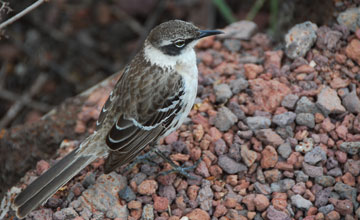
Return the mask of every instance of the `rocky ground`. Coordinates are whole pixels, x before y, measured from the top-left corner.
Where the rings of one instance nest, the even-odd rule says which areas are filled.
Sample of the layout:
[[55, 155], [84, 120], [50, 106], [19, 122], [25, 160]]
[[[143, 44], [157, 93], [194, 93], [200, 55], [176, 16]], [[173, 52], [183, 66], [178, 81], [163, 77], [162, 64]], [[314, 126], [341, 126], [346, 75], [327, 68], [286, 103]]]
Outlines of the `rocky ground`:
[[[107, 175], [102, 174], [103, 158], [93, 163], [62, 188], [41, 208], [31, 213], [28, 219], [154, 219], [158, 220], [233, 219], [265, 219], [274, 220], [297, 219], [343, 219], [350, 220], [360, 218], [360, 98], [360, 29], [355, 19], [360, 19], [360, 7], [339, 15], [337, 24], [330, 27], [318, 27], [311, 23], [300, 24], [289, 30], [284, 49], [275, 49], [267, 35], [256, 32], [256, 24], [249, 22], [239, 22], [226, 28], [223, 36], [202, 40], [198, 46], [199, 88], [196, 103], [187, 120], [180, 129], [163, 140], [159, 148], [173, 160], [182, 165], [189, 166], [203, 158], [192, 174], [197, 178], [192, 180], [173, 174], [158, 177], [158, 172], [171, 168], [159, 158], [154, 157], [155, 164], [141, 163], [126, 172], [124, 168]], [[9, 198], [47, 169], [53, 162], [39, 161], [36, 170], [28, 172], [17, 187], [13, 187], [8, 194]], [[93, 117], [85, 117], [99, 112], [99, 107], [94, 110], [84, 109], [76, 132], [84, 130], [87, 121], [94, 121]], [[62, 157], [79, 143], [75, 141], [64, 141], [57, 156]], [[5, 219], [16, 219], [10, 210]], [[2, 207], [7, 207], [5, 198]]]

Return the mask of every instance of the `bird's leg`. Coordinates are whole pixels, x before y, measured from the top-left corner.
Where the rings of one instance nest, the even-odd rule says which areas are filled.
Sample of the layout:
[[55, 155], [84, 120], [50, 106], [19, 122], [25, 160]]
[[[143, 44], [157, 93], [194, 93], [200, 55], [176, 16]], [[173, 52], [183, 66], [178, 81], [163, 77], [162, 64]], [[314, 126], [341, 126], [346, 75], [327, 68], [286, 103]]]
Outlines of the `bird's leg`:
[[151, 146], [149, 151], [145, 153], [142, 155], [137, 156], [134, 161], [129, 164], [125, 169], [124, 171], [125, 173], [129, 171], [135, 166], [139, 163], [147, 163], [151, 165], [157, 165], [156, 163], [151, 160], [151, 159], [154, 155], [153, 153], [157, 149]]
[[178, 173], [190, 179], [196, 179], [196, 177], [190, 175], [187, 171], [191, 171], [195, 169], [197, 167], [201, 160], [201, 158], [193, 165], [188, 167], [180, 166], [179, 166], [176, 164], [170, 159], [160, 151], [157, 149], [155, 149], [154, 152], [162, 158], [168, 163], [172, 166], [172, 169], [167, 171], [162, 172], [158, 175], [166, 175], [172, 173]]

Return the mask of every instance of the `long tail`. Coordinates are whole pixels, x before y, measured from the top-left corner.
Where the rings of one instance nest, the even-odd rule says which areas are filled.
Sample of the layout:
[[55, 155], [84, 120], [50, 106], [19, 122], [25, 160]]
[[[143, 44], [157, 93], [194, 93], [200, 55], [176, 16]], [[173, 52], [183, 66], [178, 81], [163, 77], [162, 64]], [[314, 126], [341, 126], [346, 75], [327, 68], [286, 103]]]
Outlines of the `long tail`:
[[73, 177], [84, 168], [99, 156], [94, 152], [94, 154], [86, 154], [82, 151], [80, 152], [78, 148], [71, 152], [49, 169], [42, 175], [35, 180], [22, 192], [15, 198], [13, 205], [13, 209], [16, 210], [16, 214], [19, 219], [23, 218], [29, 213], [40, 205], [46, 202], [52, 195], [56, 193], [58, 189], [68, 182]]

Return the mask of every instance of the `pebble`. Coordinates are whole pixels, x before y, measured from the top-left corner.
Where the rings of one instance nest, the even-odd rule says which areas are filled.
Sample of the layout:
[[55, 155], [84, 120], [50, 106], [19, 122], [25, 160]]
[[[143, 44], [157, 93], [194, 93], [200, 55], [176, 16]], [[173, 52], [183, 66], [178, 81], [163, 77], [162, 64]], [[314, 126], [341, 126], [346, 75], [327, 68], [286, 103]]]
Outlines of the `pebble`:
[[300, 209], [304, 209], [308, 210], [313, 205], [311, 201], [308, 200], [303, 198], [301, 195], [297, 194], [298, 195], [295, 195], [291, 197], [291, 201], [292, 205], [293, 205]]
[[324, 175], [323, 174], [323, 169], [322, 167], [314, 166], [311, 165], [306, 163], [307, 162], [303, 162], [302, 165], [304, 166], [302, 166], [304, 173], [308, 175], [310, 177], [315, 177], [313, 178], [320, 176]]
[[353, 91], [349, 93], [343, 97], [342, 102], [347, 111], [348, 111], [355, 114], [360, 114], [360, 100], [356, 93], [356, 88], [354, 85]]
[[265, 149], [260, 153], [262, 154], [261, 165], [262, 168], [266, 169], [270, 168], [275, 167], [275, 166], [278, 161], [278, 156], [276, 151], [275, 148], [269, 145], [265, 147]]
[[235, 22], [228, 26], [223, 30], [224, 34], [220, 35], [219, 36], [218, 34], [219, 38], [225, 39], [229, 38], [241, 40], [250, 40], [251, 36], [255, 33], [257, 29], [257, 26], [255, 22], [244, 20], [240, 20], [242, 21]]
[[286, 142], [282, 144], [277, 148], [277, 151], [281, 156], [282, 157], [285, 159], [287, 159], [290, 155], [292, 153], [292, 149], [290, 143], [288, 142]]
[[245, 120], [247, 125], [250, 129], [254, 131], [256, 130], [269, 128], [271, 124], [271, 120], [266, 117], [258, 116], [254, 117], [247, 117]]
[[250, 63], [248, 64], [244, 64], [245, 75], [248, 80], [249, 78], [249, 80], [257, 78], [257, 76], [258, 74], [263, 72], [264, 70], [264, 68], [260, 65], [258, 65]]
[[282, 106], [291, 110], [293, 110], [294, 109], [296, 104], [299, 99], [299, 97], [297, 95], [293, 94], [287, 94], [289, 95], [285, 96], [281, 103]]
[[223, 103], [227, 102], [227, 101], [232, 95], [232, 93], [229, 85], [227, 84], [219, 84], [214, 86], [214, 91], [217, 103]]
[[79, 216], [77, 212], [71, 207], [67, 208], [64, 208], [54, 213], [53, 218], [54, 220], [58, 220], [73, 219], [78, 216]]
[[349, 214], [349, 215], [353, 214], [353, 208], [354, 210], [353, 203], [349, 200], [335, 200], [337, 201], [333, 203], [335, 208], [335, 211], [339, 212], [340, 214], [345, 216], [345, 215]]
[[293, 123], [296, 117], [296, 114], [292, 112], [287, 112], [280, 114], [276, 115], [272, 118], [272, 122], [277, 125], [281, 127], [285, 127]]
[[247, 145], [242, 145], [241, 148], [241, 153], [240, 151], [241, 157], [244, 162], [248, 167], [252, 166], [255, 161], [257, 158], [257, 153], [254, 151], [248, 149]]
[[270, 220], [291, 220], [291, 219], [286, 212], [280, 211], [274, 208], [274, 206], [270, 205], [266, 211], [266, 217]]
[[297, 103], [296, 106], [295, 112], [298, 114], [299, 113], [309, 113], [314, 114], [318, 112], [319, 112], [319, 110], [316, 105], [316, 104], [311, 101], [310, 100], [310, 99], [305, 96], [302, 96]]
[[352, 175], [357, 176], [360, 174], [360, 160], [356, 160], [350, 159], [345, 163], [344, 170], [346, 172], [350, 172]]
[[321, 90], [321, 91], [317, 96], [317, 103], [316, 101], [317, 106], [321, 109], [325, 116], [327, 116], [330, 114], [341, 114], [345, 112], [346, 111], [344, 107], [341, 105], [341, 101], [337, 94], [337, 92], [329, 87], [326, 87]]
[[155, 193], [158, 188], [158, 183], [154, 180], [143, 180], [145, 181], [141, 182], [137, 189], [138, 193], [142, 194], [143, 195], [151, 195]]
[[339, 192], [340, 197], [342, 198], [351, 200], [353, 203], [354, 204], [358, 203], [356, 201], [357, 189], [343, 183], [339, 182], [337, 182], [334, 187], [334, 189], [338, 194]]
[[291, 189], [295, 184], [295, 181], [292, 179], [287, 178], [283, 179], [278, 182], [280, 187], [280, 191], [282, 192], [286, 192], [286, 191]]
[[330, 205], [323, 206], [318, 209], [318, 211], [325, 214], [325, 215], [329, 213], [334, 210], [334, 206], [332, 204], [328, 204]]
[[[36, 210], [29, 213], [28, 217], [32, 219], [41, 220], [49, 220], [53, 219], [54, 215], [53, 211], [51, 209], [45, 208], [44, 209]], [[13, 218], [16, 219], [18, 218]]]
[[341, 168], [337, 167], [335, 168], [334, 168], [328, 171], [327, 174], [327, 175], [335, 177], [342, 176], [342, 172]]
[[265, 144], [268, 145], [274, 146], [276, 147], [284, 143], [284, 140], [275, 132], [271, 129], [262, 129], [255, 132], [256, 137]]
[[357, 8], [350, 8], [340, 13], [339, 14], [337, 18], [338, 23], [345, 26], [349, 29], [354, 32], [358, 29], [360, 28], [360, 21], [359, 23], [360, 17], [360, 9], [359, 7]]
[[355, 155], [359, 153], [360, 153], [360, 141], [358, 142], [344, 142], [340, 145], [340, 149], [350, 154], [351, 155]]
[[306, 187], [304, 182], [300, 182], [296, 184], [292, 187], [292, 191], [296, 194], [304, 195], [303, 194], [305, 193]]
[[306, 153], [312, 151], [313, 149], [314, 142], [312, 138], [305, 138], [300, 144], [296, 145], [295, 150], [298, 152]]
[[360, 65], [360, 40], [354, 39], [347, 45], [346, 49], [345, 47], [345, 52], [347, 56], [355, 61]]
[[254, 211], [255, 209], [255, 205], [254, 200], [256, 195], [254, 194], [249, 194], [245, 196], [244, 196], [242, 200], [242, 203], [244, 203], [249, 211]]
[[228, 130], [236, 123], [238, 119], [236, 115], [235, 115], [226, 107], [221, 107], [217, 113], [215, 119], [214, 123], [217, 129], [218, 129], [223, 132]]
[[244, 112], [240, 107], [240, 105], [235, 102], [230, 102], [228, 106], [228, 107], [232, 112], [238, 119], [238, 120], [242, 120], [246, 118], [246, 116]]
[[339, 213], [335, 211], [333, 211], [329, 212], [326, 216], [326, 220], [340, 220], [340, 215]]
[[[326, 205], [327, 204], [331, 194], [332, 190], [332, 188], [330, 187], [328, 188], [327, 188], [320, 190], [315, 193], [316, 195], [315, 205], [318, 207], [321, 207]], [[324, 214], [326, 214], [329, 212], [324, 212]], [[332, 208], [330, 211], [333, 210]]]
[[261, 194], [257, 194], [254, 199], [254, 204], [255, 206], [257, 211], [263, 211], [268, 207], [270, 203], [267, 197]]
[[239, 172], [242, 172], [247, 171], [247, 167], [246, 166], [242, 164], [237, 162], [231, 158], [225, 155], [221, 155], [218, 160], [218, 164], [223, 170], [229, 174], [235, 174]]
[[89, 188], [87, 187], [91, 186], [95, 184], [95, 179], [96, 175], [93, 173], [89, 173], [84, 179], [82, 183], [85, 188]]
[[214, 194], [211, 188], [211, 182], [207, 180], [202, 180], [201, 187], [198, 193], [198, 195], [196, 201], [200, 204], [200, 208], [205, 211], [209, 211], [212, 207], [212, 201]]
[[143, 208], [142, 215], [142, 219], [147, 220], [154, 220], [154, 210], [153, 205], [149, 204], [146, 204]]
[[296, 182], [307, 182], [309, 178], [310, 177], [303, 172], [304, 171], [298, 170], [294, 172], [296, 176]]
[[154, 202], [154, 210], [160, 212], [168, 210], [169, 202], [169, 200], [167, 198], [158, 196], [154, 196], [153, 198]]
[[321, 147], [317, 146], [312, 150], [311, 151], [306, 153], [304, 157], [304, 161], [309, 164], [314, 165], [319, 162], [322, 161], [326, 161], [327, 158], [325, 150], [324, 152]]
[[319, 176], [315, 177], [315, 182], [320, 185], [326, 187], [333, 186], [335, 183], [335, 178], [334, 178], [331, 176]]
[[230, 83], [230, 87], [233, 94], [237, 94], [239, 93], [247, 88], [248, 88], [249, 84], [247, 80], [243, 78], [237, 78], [239, 79], [232, 80]]
[[227, 213], [227, 209], [224, 205], [220, 204], [216, 206], [215, 211], [213, 214], [214, 217], [218, 218], [226, 214]]
[[342, 36], [342, 33], [338, 31], [330, 29], [330, 28], [326, 26], [321, 26], [317, 31], [317, 35], [318, 37], [316, 43], [317, 47], [324, 49], [332, 50], [336, 49], [336, 46]]
[[298, 113], [296, 116], [296, 123], [301, 126], [306, 126], [310, 128], [314, 128], [315, 126], [315, 118], [313, 114], [309, 113]]
[[224, 47], [230, 51], [231, 52], [235, 52], [239, 51], [241, 47], [241, 43], [240, 40], [236, 39], [225, 39], [223, 43]]
[[47, 170], [50, 168], [50, 164], [44, 160], [41, 160], [37, 162], [36, 167], [36, 174], [40, 176], [41, 175]]
[[[206, 220], [210, 220], [210, 216], [209, 216], [208, 212], [205, 211], [201, 209], [197, 208], [193, 210], [186, 215], [187, 216], [189, 220], [200, 220], [198, 219]], [[183, 219], [182, 217], [181, 220]]]
[[303, 23], [299, 24], [296, 25], [289, 30], [285, 37], [285, 52], [288, 57], [292, 59], [294, 59], [298, 57], [304, 57], [307, 52], [308, 52], [315, 42], [317, 37], [316, 33], [317, 29], [317, 25], [308, 21]]
[[123, 199], [128, 202], [129, 202], [136, 199], [136, 195], [135, 194], [131, 188], [132, 187], [127, 186], [125, 187], [121, 190], [119, 192], [119, 197]]

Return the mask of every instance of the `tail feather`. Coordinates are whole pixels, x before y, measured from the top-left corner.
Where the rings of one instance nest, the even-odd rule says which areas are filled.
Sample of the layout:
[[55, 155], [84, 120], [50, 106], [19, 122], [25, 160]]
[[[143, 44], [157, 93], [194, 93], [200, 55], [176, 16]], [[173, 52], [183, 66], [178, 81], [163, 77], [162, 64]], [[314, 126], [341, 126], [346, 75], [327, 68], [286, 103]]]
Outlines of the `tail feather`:
[[17, 215], [20, 219], [24, 217], [29, 213], [40, 205], [48, 200], [56, 191], [70, 180], [74, 176], [94, 160], [98, 157], [95, 155], [77, 155], [77, 149], [71, 152], [42, 175], [35, 180], [22, 192], [16, 197], [13, 204], [13, 208], [17, 211]]

